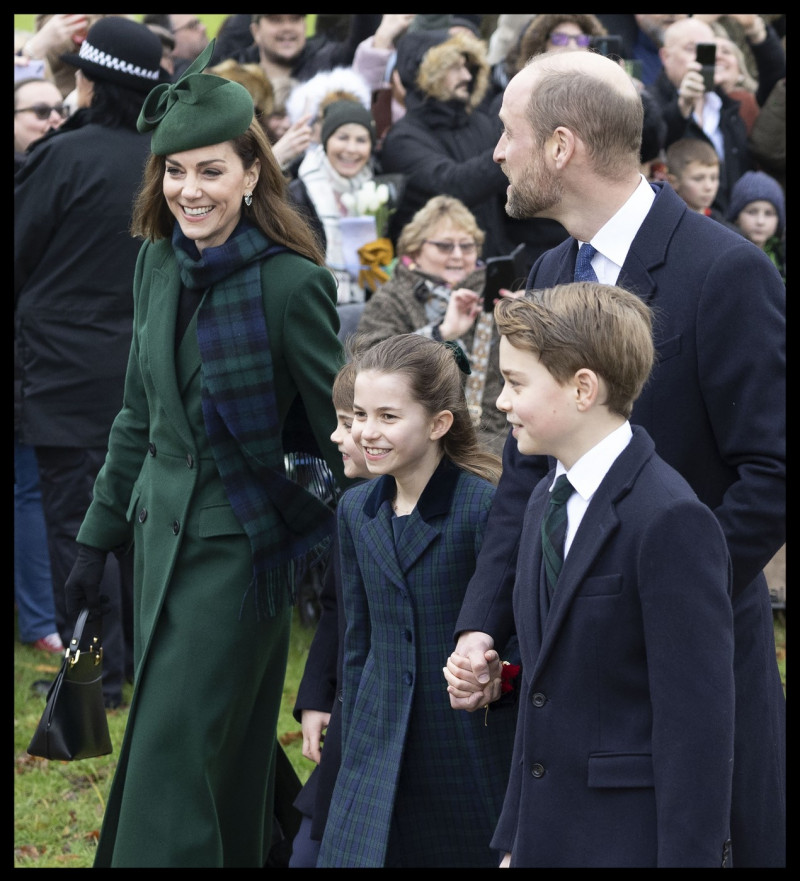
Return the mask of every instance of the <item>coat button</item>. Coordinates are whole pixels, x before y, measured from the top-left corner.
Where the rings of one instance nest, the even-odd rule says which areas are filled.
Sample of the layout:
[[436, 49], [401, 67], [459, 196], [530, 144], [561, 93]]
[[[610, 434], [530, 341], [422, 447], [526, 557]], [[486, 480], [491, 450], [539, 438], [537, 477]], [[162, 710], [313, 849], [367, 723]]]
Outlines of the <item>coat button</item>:
[[191, 469], [193, 468], [194, 461], [191, 453], [188, 453], [186, 457], [186, 463], [188, 468]]
[[541, 693], [534, 693], [531, 699], [533, 706], [538, 708], [543, 706], [546, 701], [546, 697]]
[[544, 766], [538, 763], [534, 763], [531, 767], [531, 773], [534, 778], [540, 778], [544, 776], [545, 772]]
[[146, 508], [142, 508], [138, 515], [138, 521], [143, 524], [147, 518], [148, 513]]
[[405, 629], [404, 634], [404, 636], [407, 642], [411, 643], [412, 641], [412, 633], [410, 629]]
[[155, 456], [156, 454], [156, 447], [154, 443], [149, 441], [148, 446], [148, 451], [150, 456]]
[[174, 520], [172, 526], [172, 530], [174, 535], [178, 535], [178, 534], [180, 530], [180, 525], [178, 520]]
[[410, 686], [411, 685], [413, 681], [413, 677], [410, 671], [406, 671], [404, 674], [403, 679], [405, 684]]

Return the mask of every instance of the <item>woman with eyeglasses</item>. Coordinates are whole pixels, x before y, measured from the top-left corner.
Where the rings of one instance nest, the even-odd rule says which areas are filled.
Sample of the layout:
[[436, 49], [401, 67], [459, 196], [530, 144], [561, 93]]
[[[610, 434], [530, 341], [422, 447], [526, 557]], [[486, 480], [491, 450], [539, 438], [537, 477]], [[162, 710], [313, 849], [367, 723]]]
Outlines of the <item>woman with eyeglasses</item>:
[[485, 236], [471, 211], [459, 199], [440, 194], [430, 199], [403, 228], [398, 239], [398, 260], [390, 279], [378, 288], [365, 305], [357, 330], [367, 347], [396, 334], [413, 332], [442, 341], [456, 340], [468, 356], [472, 373], [467, 378], [467, 400], [481, 440], [493, 451], [501, 453], [507, 430], [505, 418], [493, 405], [502, 387], [498, 351], [499, 340], [491, 313], [484, 310], [482, 296], [486, 275], [485, 265], [480, 259]]
[[58, 129], [68, 116], [68, 111], [63, 102], [61, 93], [53, 82], [45, 78], [24, 78], [16, 81], [14, 89], [14, 174], [25, 164], [26, 152], [31, 144], [52, 130]]
[[546, 53], [582, 50], [587, 51], [591, 46], [592, 38], [607, 35], [607, 30], [598, 18], [592, 14], [577, 14], [556, 13], [536, 15], [522, 33], [515, 53], [510, 53], [509, 60], [514, 73], [518, 72], [531, 56]]

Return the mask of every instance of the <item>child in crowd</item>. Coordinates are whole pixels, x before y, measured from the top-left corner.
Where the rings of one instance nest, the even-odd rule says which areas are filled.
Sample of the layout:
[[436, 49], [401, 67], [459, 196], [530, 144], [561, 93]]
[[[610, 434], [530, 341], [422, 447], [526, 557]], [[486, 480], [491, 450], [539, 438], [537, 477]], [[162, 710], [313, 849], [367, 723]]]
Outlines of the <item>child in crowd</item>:
[[[505, 383], [496, 405], [506, 414], [521, 453], [552, 455], [556, 467], [535, 487], [525, 511], [513, 601], [522, 661], [518, 727], [508, 789], [492, 846], [504, 852], [503, 867], [723, 866], [728, 858], [734, 714], [731, 570], [724, 532], [710, 509], [700, 501], [685, 480], [658, 455], [646, 430], [629, 422], [632, 406], [648, 378], [654, 359], [650, 310], [639, 298], [619, 287], [594, 283], [572, 283], [530, 293], [524, 299], [499, 301], [494, 311], [500, 334], [500, 364]], [[563, 548], [554, 548], [565, 559], [552, 591], [547, 588], [543, 544], [554, 544], [543, 523], [554, 483], [568, 490]]]
[[489, 847], [508, 779], [516, 715], [514, 701], [496, 703], [488, 714], [453, 712], [441, 678], [442, 663], [452, 647], [453, 631], [468, 581], [472, 574], [501, 467], [500, 458], [480, 446], [466, 404], [462, 373], [470, 370], [460, 347], [408, 332], [381, 341], [357, 357], [352, 434], [376, 480], [346, 491], [337, 507], [345, 620], [341, 762], [319, 855], [318, 867], [496, 867], [501, 857]]
[[728, 219], [735, 223], [741, 233], [765, 252], [776, 266], [785, 282], [786, 278], [785, 205], [784, 193], [778, 181], [763, 171], [748, 171], [734, 185], [728, 210]]
[[[317, 764], [294, 803], [302, 818], [299, 830], [294, 839], [289, 868], [315, 868], [341, 754], [341, 716], [340, 707], [341, 650], [344, 634], [344, 619], [340, 612], [342, 605], [338, 552], [338, 543], [335, 538], [320, 595], [321, 613], [309, 651], [293, 712], [295, 719], [301, 723], [303, 738], [303, 755]], [[351, 433], [353, 421], [353, 394], [356, 366], [351, 359], [339, 370], [332, 387], [332, 396], [338, 424], [330, 437], [342, 453], [344, 473], [349, 479], [367, 479], [371, 477], [360, 445], [356, 444]]]
[[667, 179], [675, 191], [687, 204], [691, 210], [709, 217], [733, 229], [737, 229], [718, 209], [711, 207], [718, 193], [720, 181], [720, 159], [711, 143], [695, 138], [682, 138], [670, 144], [666, 151]]

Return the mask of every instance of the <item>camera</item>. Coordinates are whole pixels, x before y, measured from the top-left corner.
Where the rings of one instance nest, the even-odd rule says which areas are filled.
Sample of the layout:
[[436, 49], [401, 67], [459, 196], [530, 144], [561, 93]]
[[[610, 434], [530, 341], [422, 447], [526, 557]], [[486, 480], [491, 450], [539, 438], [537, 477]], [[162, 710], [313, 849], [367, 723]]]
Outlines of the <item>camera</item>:
[[709, 92], [714, 90], [714, 81], [716, 50], [716, 43], [696, 43], [696, 60], [701, 66], [701, 71], [703, 78], [705, 91]]

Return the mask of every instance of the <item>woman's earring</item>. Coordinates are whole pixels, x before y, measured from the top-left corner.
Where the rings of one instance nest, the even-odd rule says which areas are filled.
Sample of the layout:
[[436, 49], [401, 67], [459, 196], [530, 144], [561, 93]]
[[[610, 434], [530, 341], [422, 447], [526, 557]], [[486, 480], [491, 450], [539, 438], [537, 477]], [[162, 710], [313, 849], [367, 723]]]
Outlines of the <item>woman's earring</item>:
[[252, 197], [252, 192], [247, 192], [244, 196], [244, 201], [246, 206], [249, 207], [251, 206], [253, 200]]

